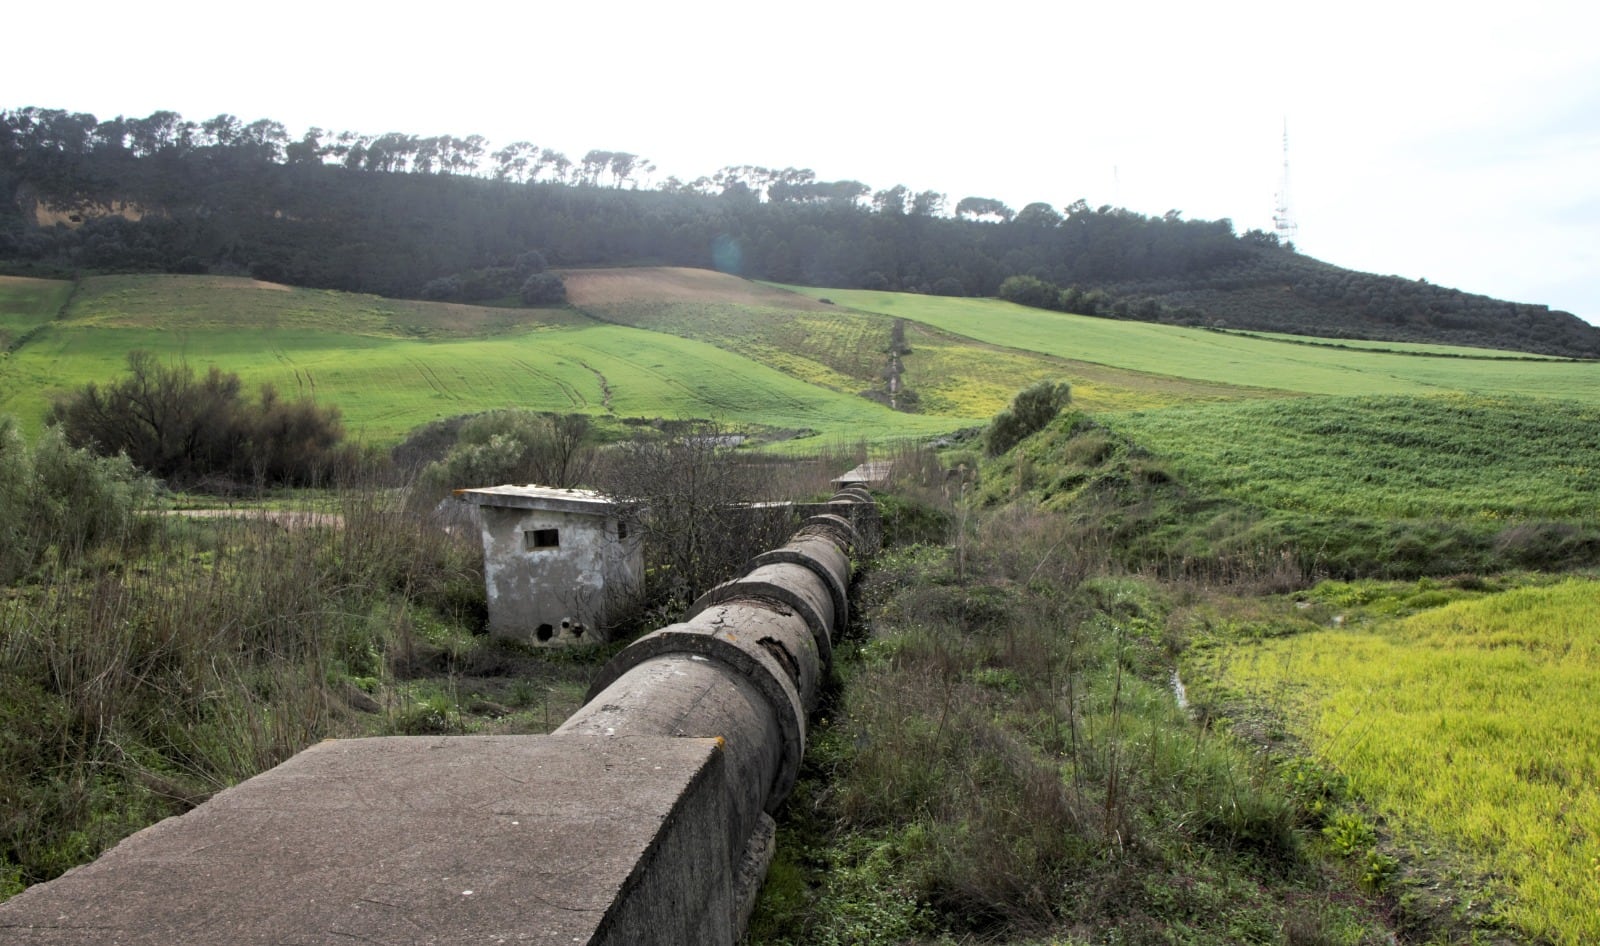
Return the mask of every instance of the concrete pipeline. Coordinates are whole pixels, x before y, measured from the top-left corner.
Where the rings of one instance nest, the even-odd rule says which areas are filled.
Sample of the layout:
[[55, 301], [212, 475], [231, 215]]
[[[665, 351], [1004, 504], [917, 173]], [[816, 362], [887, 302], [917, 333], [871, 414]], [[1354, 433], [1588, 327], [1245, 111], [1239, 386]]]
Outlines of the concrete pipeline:
[[390, 944], [733, 944], [741, 934], [772, 851], [772, 816], [796, 784], [811, 712], [828, 677], [834, 640], [848, 618], [852, 553], [875, 540], [876, 507], [863, 487], [846, 487], [782, 545], [751, 560], [743, 575], [705, 592], [681, 622], [650, 632], [617, 654], [600, 672], [583, 707], [548, 736], [393, 737], [326, 741], [203, 804], [129, 838], [94, 862], [0, 903], [0, 940], [9, 944], [261, 944], [359, 941]]
[[833, 636], [846, 618], [849, 556], [857, 531], [841, 516], [812, 517], [783, 547], [756, 558], [746, 575], [711, 589], [692, 605], [688, 619], [643, 636], [609, 663], [591, 688], [589, 699], [553, 735], [714, 737], [721, 741], [729, 770], [729, 856], [748, 873], [764, 874], [769, 847], [760, 841], [772, 826], [763, 816], [776, 810], [795, 784], [804, 750], [807, 723], [831, 660]]

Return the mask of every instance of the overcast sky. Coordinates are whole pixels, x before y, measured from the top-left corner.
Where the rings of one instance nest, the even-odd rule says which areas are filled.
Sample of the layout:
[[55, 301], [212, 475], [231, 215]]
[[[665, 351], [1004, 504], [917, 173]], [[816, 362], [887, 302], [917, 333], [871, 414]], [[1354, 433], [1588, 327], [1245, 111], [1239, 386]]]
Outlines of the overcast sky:
[[685, 181], [732, 164], [809, 167], [822, 179], [854, 178], [870, 185], [1000, 198], [1016, 209], [1029, 202], [1109, 204], [1271, 229], [1288, 123], [1291, 202], [1303, 252], [1345, 267], [1412, 278], [1569, 311], [1600, 324], [1600, 14], [1576, 2], [1450, 3], [1008, 2], [634, 2], [303, 3], [124, 3], [31, 4], [8, 11], [0, 67], [0, 108], [34, 105], [114, 117], [171, 109], [196, 122], [221, 113], [282, 121], [296, 137], [310, 126], [367, 133], [482, 134], [495, 146], [523, 139], [579, 158], [591, 148], [636, 152]]

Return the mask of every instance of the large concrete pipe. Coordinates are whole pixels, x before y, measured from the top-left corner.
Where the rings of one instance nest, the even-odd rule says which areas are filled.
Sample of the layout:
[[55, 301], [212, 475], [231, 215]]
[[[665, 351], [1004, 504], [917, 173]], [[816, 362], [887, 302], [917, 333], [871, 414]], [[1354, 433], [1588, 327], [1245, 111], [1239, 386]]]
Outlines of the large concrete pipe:
[[824, 515], [809, 518], [785, 545], [755, 558], [742, 576], [714, 587], [694, 603], [684, 621], [644, 636], [610, 660], [593, 683], [587, 702], [552, 735], [618, 739], [664, 737], [714, 737], [725, 752], [727, 827], [719, 854], [738, 866], [741, 877], [733, 896], [733, 929], [742, 929], [771, 856], [772, 813], [786, 799], [798, 778], [808, 721], [831, 661], [833, 637], [846, 621], [851, 552], [860, 536], [844, 516]]
[[[798, 564], [812, 571], [826, 587], [833, 606], [834, 626], [841, 627], [848, 623], [848, 582], [850, 573], [849, 548], [854, 545], [843, 546], [813, 526], [800, 530], [782, 547], [758, 555], [750, 564], [753, 568], [780, 562]], [[824, 660], [831, 660], [825, 653]]]
[[[826, 583], [802, 563], [775, 561], [754, 567], [746, 576], [714, 587], [691, 606], [688, 623], [699, 625], [708, 620], [720, 626], [740, 627], [758, 635], [758, 641], [770, 639], [769, 649], [782, 648], [773, 654], [783, 663], [799, 689], [807, 711], [814, 709], [819, 675], [831, 664], [832, 634], [839, 624], [837, 607]], [[792, 644], [789, 639], [796, 626], [810, 636], [803, 644]], [[801, 649], [813, 652], [809, 659], [802, 659]], [[709, 618], [700, 616], [715, 608]]]
[[549, 736], [393, 737], [327, 741], [177, 817], [134, 835], [96, 861], [0, 904], [0, 941], [28, 946], [88, 946], [110, 941], [139, 946], [241, 946], [353, 940], [432, 946], [462, 942], [583, 943], [598, 946], [698, 943], [731, 946], [738, 938], [771, 855], [771, 815], [794, 786], [805, 745], [808, 718], [828, 672], [834, 637], [847, 619], [851, 555], [876, 543], [876, 510], [862, 490], [846, 488], [781, 546], [754, 558], [740, 577], [706, 592], [683, 621], [646, 634], [603, 667], [584, 706]]
[[[803, 752], [804, 740], [798, 696], [771, 662], [705, 635], [683, 634], [675, 626], [660, 630], [627, 650], [636, 652], [617, 676], [551, 735], [603, 737], [625, 743], [637, 737], [701, 737], [718, 739], [724, 756], [728, 817], [721, 843], [731, 864], [738, 864], [773, 794], [793, 786], [789, 776]], [[774, 709], [785, 700], [791, 705], [786, 713]]]
[[[854, 527], [840, 516], [819, 516], [808, 520], [783, 548], [758, 557], [744, 576], [717, 586], [697, 600], [686, 621], [646, 635], [610, 660], [591, 687], [587, 702], [555, 734], [615, 735], [641, 733], [722, 738], [734, 770], [751, 774], [752, 784], [740, 787], [734, 808], [752, 815], [738, 830], [753, 830], [756, 812], [775, 810], [794, 786], [803, 752], [807, 720], [831, 660], [832, 640], [846, 612], [850, 544], [857, 539]], [[658, 662], [669, 657], [697, 659], [703, 664], [690, 671], [679, 660], [669, 670]], [[762, 696], [760, 707], [729, 696], [733, 689]], [[744, 740], [772, 733], [778, 736], [760, 747], [745, 745]]]

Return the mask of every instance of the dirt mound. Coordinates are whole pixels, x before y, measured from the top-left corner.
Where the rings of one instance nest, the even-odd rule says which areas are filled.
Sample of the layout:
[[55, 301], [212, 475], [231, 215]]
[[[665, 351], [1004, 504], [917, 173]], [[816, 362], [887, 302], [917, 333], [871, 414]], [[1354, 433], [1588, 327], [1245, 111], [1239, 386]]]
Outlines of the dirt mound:
[[569, 300], [578, 307], [615, 305], [650, 301], [675, 302], [723, 303], [813, 311], [828, 310], [831, 306], [798, 294], [766, 286], [737, 277], [709, 270], [671, 267], [652, 267], [563, 271]]

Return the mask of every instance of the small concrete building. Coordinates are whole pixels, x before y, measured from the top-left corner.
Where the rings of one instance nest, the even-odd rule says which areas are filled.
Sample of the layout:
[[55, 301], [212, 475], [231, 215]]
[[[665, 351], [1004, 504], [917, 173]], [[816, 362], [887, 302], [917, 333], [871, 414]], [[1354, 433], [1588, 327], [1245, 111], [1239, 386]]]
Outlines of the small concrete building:
[[457, 498], [480, 508], [490, 633], [535, 644], [552, 646], [606, 642], [611, 624], [641, 597], [644, 571], [641, 539], [614, 502], [594, 491], [548, 487], [503, 485], [495, 487], [456, 490]]

